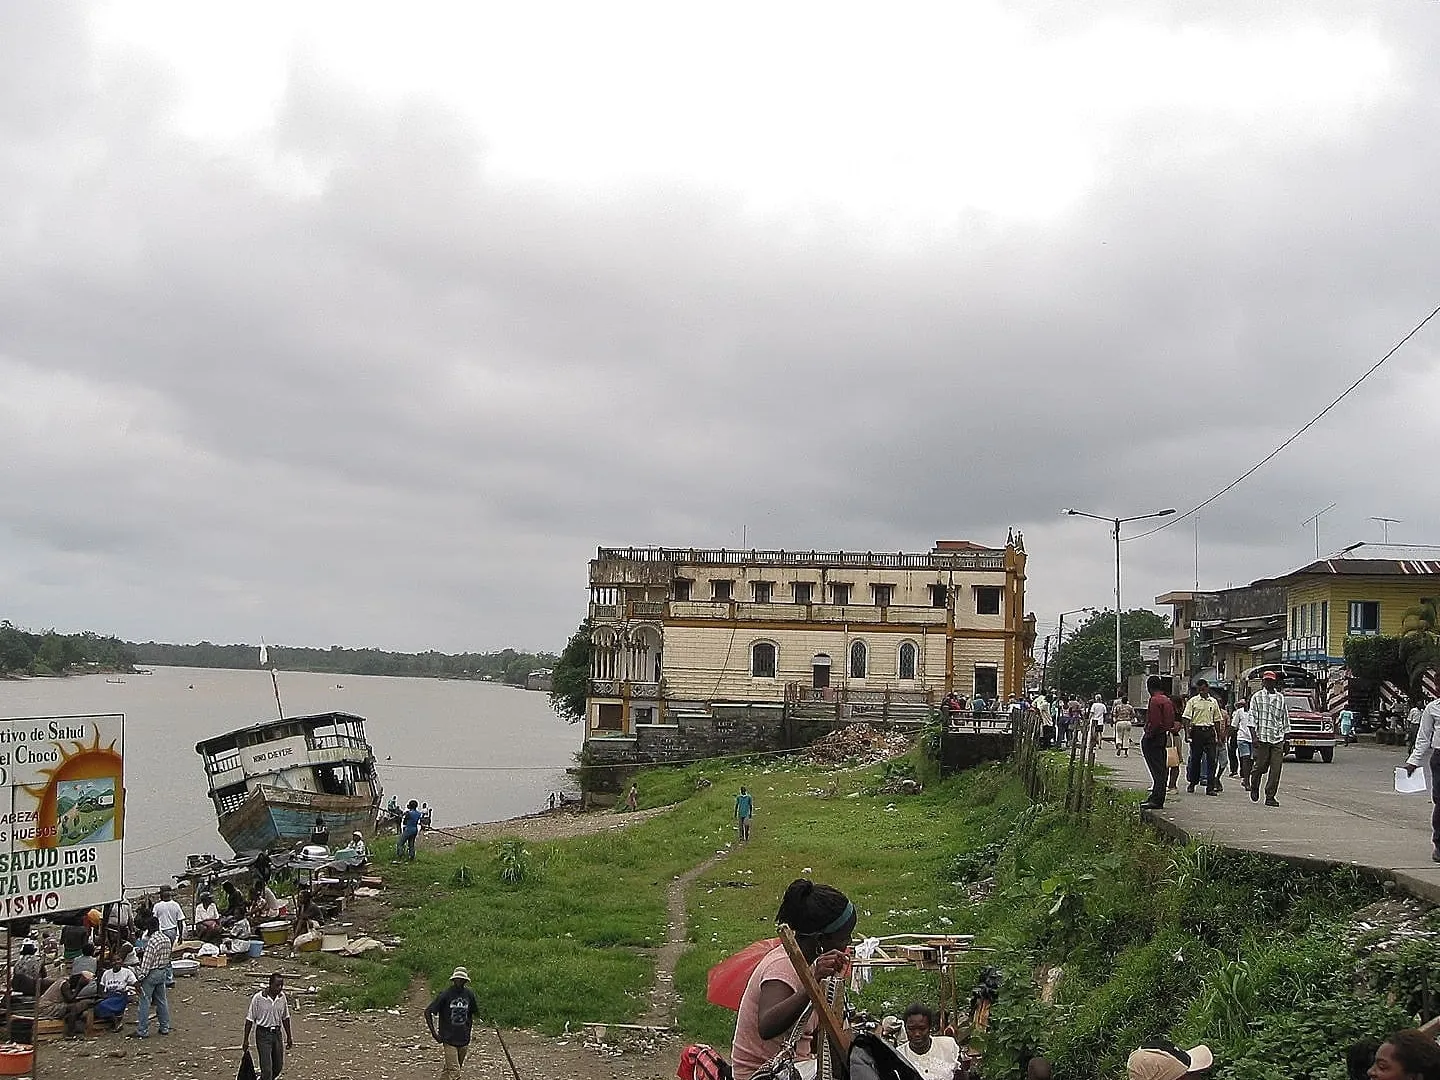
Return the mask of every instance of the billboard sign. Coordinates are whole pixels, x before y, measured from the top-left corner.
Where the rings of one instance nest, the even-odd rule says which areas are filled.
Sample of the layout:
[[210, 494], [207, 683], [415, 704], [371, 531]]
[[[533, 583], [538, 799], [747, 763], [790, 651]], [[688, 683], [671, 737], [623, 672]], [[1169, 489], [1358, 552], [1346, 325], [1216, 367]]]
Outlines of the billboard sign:
[[124, 808], [123, 759], [123, 714], [0, 719], [0, 922], [98, 906], [121, 899]]

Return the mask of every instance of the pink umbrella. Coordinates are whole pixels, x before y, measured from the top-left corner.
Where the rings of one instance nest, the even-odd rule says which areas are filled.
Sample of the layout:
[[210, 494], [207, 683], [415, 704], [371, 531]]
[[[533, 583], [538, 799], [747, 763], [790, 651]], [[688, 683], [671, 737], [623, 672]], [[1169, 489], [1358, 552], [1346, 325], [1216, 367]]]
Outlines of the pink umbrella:
[[773, 938], [755, 942], [712, 967], [707, 976], [707, 1001], [718, 1006], [738, 1011], [743, 994], [751, 976], [762, 960], [775, 948], [781, 944], [780, 939]]

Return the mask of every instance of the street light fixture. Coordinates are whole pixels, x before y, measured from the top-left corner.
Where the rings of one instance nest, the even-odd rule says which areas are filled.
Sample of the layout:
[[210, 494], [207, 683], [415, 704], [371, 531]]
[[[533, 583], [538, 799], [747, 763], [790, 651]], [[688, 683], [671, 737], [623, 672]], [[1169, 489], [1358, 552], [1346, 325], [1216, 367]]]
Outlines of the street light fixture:
[[1160, 511], [1125, 517], [1107, 516], [1067, 507], [1061, 512], [1068, 516], [1078, 516], [1106, 522], [1111, 525], [1115, 549], [1115, 675], [1116, 693], [1124, 697], [1120, 617], [1122, 609], [1121, 602], [1121, 526], [1126, 523], [1173, 515], [1177, 512], [1174, 508], [1168, 508]]

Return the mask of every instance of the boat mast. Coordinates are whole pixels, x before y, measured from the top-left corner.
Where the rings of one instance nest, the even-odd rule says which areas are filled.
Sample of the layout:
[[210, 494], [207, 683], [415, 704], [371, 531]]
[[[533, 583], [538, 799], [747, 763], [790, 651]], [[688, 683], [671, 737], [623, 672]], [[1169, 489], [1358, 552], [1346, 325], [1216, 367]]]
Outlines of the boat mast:
[[284, 720], [283, 706], [278, 685], [278, 678], [275, 668], [269, 664], [268, 649], [262, 638], [262, 643], [259, 648], [259, 660], [261, 668], [268, 668], [271, 676], [277, 708], [278, 719]]

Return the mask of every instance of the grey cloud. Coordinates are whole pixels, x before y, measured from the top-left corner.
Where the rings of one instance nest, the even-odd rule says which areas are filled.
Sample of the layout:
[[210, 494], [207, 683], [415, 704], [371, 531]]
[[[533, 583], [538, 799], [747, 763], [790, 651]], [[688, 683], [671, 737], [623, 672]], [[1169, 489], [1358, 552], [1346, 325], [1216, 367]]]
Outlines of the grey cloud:
[[[1352, 130], [1270, 146], [1241, 131], [1210, 159], [1160, 152], [1178, 137], [1153, 116], [1120, 133], [1084, 201], [1059, 220], [1016, 225], [961, 221], [910, 247], [884, 246], [842, 222], [803, 234], [747, 214], [724, 196], [666, 184], [586, 201], [490, 177], [484, 141], [437, 101], [368, 104], [297, 65], [270, 146], [312, 189], [289, 190], [172, 133], [167, 77], [133, 56], [114, 84], [94, 85], [82, 27], [63, 12], [38, 25], [7, 10], [0, 37], [46, 90], [44, 111], [0, 110], [0, 183], [21, 195], [0, 236], [0, 359], [29, 371], [71, 373], [110, 395], [138, 387], [146, 409], [130, 437], [119, 428], [85, 473], [57, 467], [55, 446], [0, 435], [13, 486], [0, 503], [0, 549], [27, 571], [4, 582], [17, 619], [110, 627], [138, 636], [458, 647], [559, 644], [582, 610], [585, 562], [596, 543], [738, 543], [799, 547], [918, 548], [943, 535], [999, 542], [1010, 524], [1024, 527], [1032, 554], [1031, 598], [1040, 612], [1106, 601], [1110, 584], [1105, 526], [1057, 519], [1062, 504], [1123, 513], [1194, 502], [1264, 453], [1427, 308], [1439, 258], [1432, 199], [1436, 30], [1416, 17], [1372, 8], [1405, 76], [1398, 96], [1360, 112]], [[1432, 373], [1439, 339], [1431, 333], [1275, 465], [1201, 518], [1202, 573], [1210, 584], [1271, 574], [1305, 557], [1304, 515], [1336, 500], [1335, 535], [1408, 498], [1432, 435], [1433, 401], [1402, 389]], [[1127, 547], [1128, 602], [1190, 582], [1189, 524]], [[1440, 517], [1417, 505], [1411, 535], [1440, 538]], [[1214, 4], [1213, 18], [1230, 21], [1241, 7]]]

